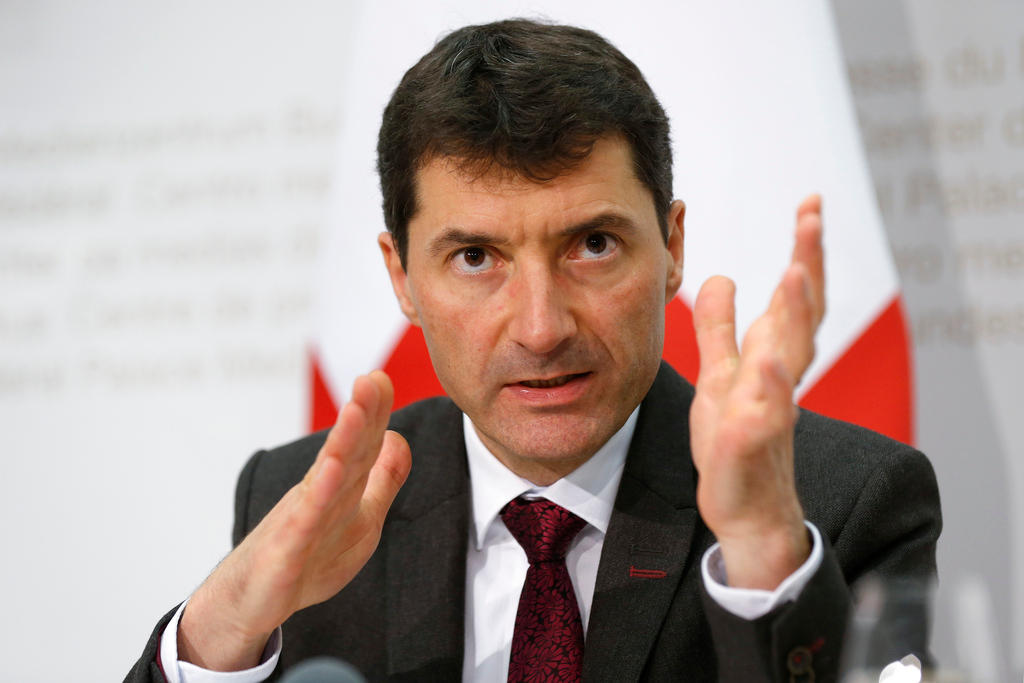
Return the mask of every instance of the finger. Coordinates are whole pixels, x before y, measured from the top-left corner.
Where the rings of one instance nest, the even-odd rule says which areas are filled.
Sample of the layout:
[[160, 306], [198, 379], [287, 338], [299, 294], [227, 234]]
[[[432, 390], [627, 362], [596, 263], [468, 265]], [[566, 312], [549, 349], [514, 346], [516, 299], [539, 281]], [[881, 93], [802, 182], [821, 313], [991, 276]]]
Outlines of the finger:
[[354, 380], [350, 404], [355, 403], [362, 407], [366, 413], [369, 425], [375, 423], [379, 407], [385, 388], [377, 375], [372, 374], [368, 375], [361, 375]]
[[340, 412], [336, 424], [329, 433], [317, 456], [316, 461], [306, 476], [310, 501], [315, 508], [324, 509], [333, 502], [346, 482], [359, 477], [359, 463], [358, 452], [360, 444], [364, 439], [368, 420], [365, 410], [361, 404], [353, 400], [346, 404]]
[[790, 266], [784, 274], [779, 288], [784, 302], [782, 319], [778, 332], [778, 348], [786, 368], [794, 383], [798, 382], [812, 361], [815, 353], [815, 333], [819, 320], [814, 309], [811, 278], [803, 264], [798, 263]]
[[[761, 368], [766, 363], [783, 363], [782, 339], [778, 333], [780, 327], [777, 322], [784, 304], [778, 304], [779, 311], [775, 315], [768, 311], [755, 320], [747, 330], [742, 343], [742, 350], [735, 375], [735, 398], [740, 401], [760, 402], [764, 398], [762, 389]], [[777, 291], [782, 290], [780, 285]], [[778, 297], [773, 296], [773, 301]]]
[[795, 385], [795, 379], [788, 371], [784, 363], [777, 358], [767, 357], [762, 360], [759, 367], [761, 394], [764, 405], [764, 414], [770, 428], [780, 433], [790, 431], [796, 416], [796, 410], [793, 400], [793, 393]]
[[363, 499], [368, 506], [367, 510], [377, 522], [378, 525], [382, 525], [385, 517], [399, 490], [406, 480], [411, 468], [411, 453], [407, 441], [396, 432], [389, 430], [385, 433], [380, 454], [370, 472]]
[[816, 193], [806, 196], [801, 202], [797, 210], [797, 215], [798, 219], [807, 214], [818, 214], [820, 215], [822, 207], [822, 199], [820, 195]]
[[378, 533], [395, 495], [407, 477], [411, 466], [410, 448], [404, 438], [396, 432], [388, 430], [382, 435], [381, 444], [372, 461], [372, 465], [349, 490], [350, 495], [343, 496], [344, 501], [334, 504], [324, 513], [325, 525], [328, 531], [328, 537], [336, 540], [345, 536], [351, 522], [358, 518], [376, 528]]
[[708, 279], [700, 289], [694, 307], [694, 324], [700, 359], [698, 385], [713, 391], [725, 388], [731, 381], [739, 356], [735, 333], [735, 284], [727, 277], [715, 276]]
[[288, 493], [286, 497], [296, 497], [297, 505], [291, 507], [287, 528], [300, 547], [303, 543], [302, 538], [309, 534], [327, 518], [330, 508], [337, 502], [340, 491], [344, 489], [347, 479], [351, 479], [353, 457], [367, 427], [368, 419], [365, 404], [374, 400], [375, 388], [367, 385], [366, 378], [359, 376], [353, 384], [352, 397], [339, 411], [334, 425], [330, 430], [313, 463], [300, 484]]
[[[271, 534], [267, 547], [276, 550], [274, 555], [280, 562], [288, 564], [309, 550], [309, 545], [315, 534], [326, 522], [337, 493], [344, 479], [345, 468], [338, 458], [328, 457], [321, 451], [314, 465], [299, 484], [288, 491], [267, 517], [250, 535], [254, 537], [262, 532]], [[268, 525], [269, 520], [275, 516], [279, 523]]]
[[739, 375], [742, 382], [756, 377], [760, 362], [769, 355], [776, 357], [784, 364], [788, 372], [798, 381], [814, 357], [814, 336], [818, 322], [815, 317], [810, 290], [810, 278], [803, 264], [790, 264], [773, 294], [768, 310], [751, 325], [744, 337]]
[[366, 424], [353, 448], [352, 457], [353, 463], [358, 462], [363, 465], [353, 475], [358, 476], [365, 476], [379, 452], [389, 418], [393, 393], [391, 383], [386, 374], [378, 370], [367, 375], [358, 377], [353, 385], [352, 398], [350, 403], [355, 403], [362, 407], [366, 415]]
[[804, 200], [798, 209], [792, 263], [800, 263], [806, 268], [809, 275], [815, 323], [819, 323], [824, 314], [825, 305], [824, 288], [825, 284], [823, 247], [822, 243], [823, 227], [821, 215], [821, 198], [817, 195], [812, 195]]
[[372, 417], [376, 413], [379, 391], [377, 385], [366, 376], [358, 376], [353, 383], [350, 399], [340, 410], [335, 424], [329, 433], [321, 452], [331, 456], [345, 458], [353, 456], [367, 428], [371, 425]]
[[[374, 434], [374, 419], [377, 413], [381, 389], [375, 381], [366, 376], [360, 376], [354, 381], [350, 400], [340, 410], [335, 424], [329, 432], [313, 466], [306, 476], [317, 505], [326, 505], [344, 483], [353, 483], [363, 476], [374, 460], [368, 454], [375, 456], [379, 448], [379, 442], [383, 435], [383, 426], [378, 428], [379, 434]], [[327, 474], [323, 471], [332, 459], [342, 468], [338, 470], [331, 466], [332, 476], [320, 481]], [[335, 476], [340, 476], [341, 480], [334, 480]]]
[[355, 447], [354, 457], [360, 459], [370, 458], [371, 462], [366, 464], [367, 470], [379, 451], [384, 431], [387, 425], [390, 410], [392, 393], [390, 381], [384, 373], [376, 371], [368, 375], [358, 377], [354, 383], [351, 403], [356, 403], [365, 411], [366, 424]]
[[368, 375], [357, 380], [360, 385], [358, 389], [354, 386], [353, 391], [354, 400], [361, 402], [367, 414], [367, 423], [355, 448], [358, 450], [353, 459], [359, 466], [353, 467], [347, 483], [359, 496], [363, 495], [371, 469], [381, 453], [390, 416], [393, 398], [393, 389], [390, 379], [383, 371], [375, 370]]
[[338, 493], [343, 487], [345, 476], [350, 470], [344, 466], [340, 458], [326, 455], [322, 451], [313, 467], [308, 484], [306, 500], [309, 504], [311, 517], [310, 522], [319, 519], [337, 498]]
[[394, 391], [392, 383], [387, 374], [380, 370], [376, 370], [370, 373], [369, 378], [376, 386], [378, 390], [378, 401], [377, 410], [374, 417], [374, 429], [380, 432], [383, 438], [383, 432], [389, 423], [394, 396]]

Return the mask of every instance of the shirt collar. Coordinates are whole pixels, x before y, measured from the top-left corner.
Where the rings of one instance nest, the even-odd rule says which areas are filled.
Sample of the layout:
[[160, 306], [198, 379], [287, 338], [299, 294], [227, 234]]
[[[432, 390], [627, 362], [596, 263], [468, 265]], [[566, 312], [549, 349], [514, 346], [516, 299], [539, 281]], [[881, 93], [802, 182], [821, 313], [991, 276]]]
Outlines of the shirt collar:
[[480, 439], [470, 419], [463, 413], [464, 436], [467, 454], [471, 488], [473, 520], [472, 538], [478, 551], [495, 539], [491, 537], [493, 524], [506, 503], [522, 494], [530, 498], [543, 497], [567, 509], [604, 534], [607, 530], [630, 442], [634, 433], [639, 407], [634, 410], [621, 428], [586, 462], [568, 475], [546, 487], [540, 487], [510, 471], [490, 452]]

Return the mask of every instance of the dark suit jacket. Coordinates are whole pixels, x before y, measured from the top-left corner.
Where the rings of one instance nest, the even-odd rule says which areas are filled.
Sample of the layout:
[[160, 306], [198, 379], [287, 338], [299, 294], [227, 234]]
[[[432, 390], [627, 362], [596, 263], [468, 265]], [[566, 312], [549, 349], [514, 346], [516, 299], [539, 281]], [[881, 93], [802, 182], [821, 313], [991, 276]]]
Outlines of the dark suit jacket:
[[[812, 668], [818, 681], [835, 679], [850, 602], [849, 584], [869, 573], [906, 580], [930, 580], [935, 574], [935, 546], [941, 525], [937, 489], [931, 466], [920, 452], [866, 430], [803, 411], [796, 429], [796, 483], [805, 514], [827, 540], [824, 561], [798, 599], [755, 621], [743, 621], [720, 608], [704, 593], [700, 573], [700, 555], [714, 540], [698, 515], [695, 497], [696, 473], [690, 456], [688, 418], [693, 389], [664, 363], [641, 408], [602, 553], [585, 647], [584, 681], [713, 681], [809, 680], [804, 673]], [[460, 680], [463, 660], [465, 571], [470, 513], [470, 492], [460, 410], [449, 400], [442, 397], [421, 402], [393, 414], [391, 427], [408, 438], [413, 454], [412, 473], [389, 513], [378, 549], [356, 579], [332, 599], [299, 612], [284, 624], [284, 647], [278, 673], [309, 656], [330, 655], [353, 663], [371, 680], [409, 681]], [[326, 435], [322, 431], [284, 447], [255, 454], [244, 468], [237, 487], [234, 538], [236, 545], [311, 465]], [[926, 620], [920, 616], [895, 624], [890, 635], [893, 656], [926, 651]], [[127, 681], [161, 680], [152, 662], [166, 616], [158, 626]], [[664, 578], [637, 577], [631, 569], [663, 570]]]

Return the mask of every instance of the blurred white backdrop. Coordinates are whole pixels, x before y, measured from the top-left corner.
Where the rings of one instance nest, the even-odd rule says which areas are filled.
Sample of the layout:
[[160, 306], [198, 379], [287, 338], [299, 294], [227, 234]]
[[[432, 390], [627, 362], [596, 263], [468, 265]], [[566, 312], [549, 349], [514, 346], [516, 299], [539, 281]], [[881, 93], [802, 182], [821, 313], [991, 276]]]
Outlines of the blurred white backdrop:
[[[344, 100], [358, 3], [150, 3], [11, 0], [0, 5], [0, 512], [5, 557], [0, 574], [7, 596], [0, 631], [0, 681], [119, 680], [137, 657], [156, 618], [191, 591], [228, 549], [234, 477], [250, 452], [303, 434], [307, 419], [306, 354], [326, 226], [344, 211], [331, 205], [332, 187], [345, 160], [337, 158], [338, 133], [355, 98]], [[1019, 418], [1019, 386], [1024, 377], [1024, 246], [1019, 233], [1024, 206], [1024, 116], [1019, 95], [1024, 77], [1024, 9], [1000, 0], [937, 9], [932, 3], [837, 0], [834, 9], [872, 173], [916, 334], [918, 443], [937, 463], [947, 528], [939, 549], [943, 590], [980, 585], [991, 593], [992, 629], [1008, 664], [1020, 670], [1024, 648], [1024, 423]], [[936, 644], [940, 657], [954, 658], [955, 599], [940, 599]], [[651, 3], [645, 16], [686, 13], [675, 3]], [[387, 53], [392, 35], [361, 36]], [[539, 3], [541, 12], [557, 16], [558, 3]]]

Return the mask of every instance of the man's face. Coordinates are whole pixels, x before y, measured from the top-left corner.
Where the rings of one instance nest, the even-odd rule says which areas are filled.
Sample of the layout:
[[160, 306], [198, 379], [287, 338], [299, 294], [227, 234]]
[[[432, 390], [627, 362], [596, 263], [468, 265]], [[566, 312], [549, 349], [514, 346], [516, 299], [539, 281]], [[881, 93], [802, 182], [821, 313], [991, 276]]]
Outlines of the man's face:
[[542, 184], [498, 171], [482, 176], [465, 175], [450, 159], [436, 158], [417, 173], [418, 211], [409, 224], [407, 264], [403, 271], [387, 233], [379, 239], [402, 310], [423, 331], [433, 363], [444, 390], [472, 420], [483, 442], [508, 468], [539, 484], [549, 483], [578, 467], [622, 426], [654, 381], [663, 347], [664, 307], [681, 285], [683, 204], [675, 201], [669, 214], [669, 243], [663, 239], [650, 193], [634, 176], [629, 148], [620, 138], [599, 139], [590, 156], [572, 171]]

